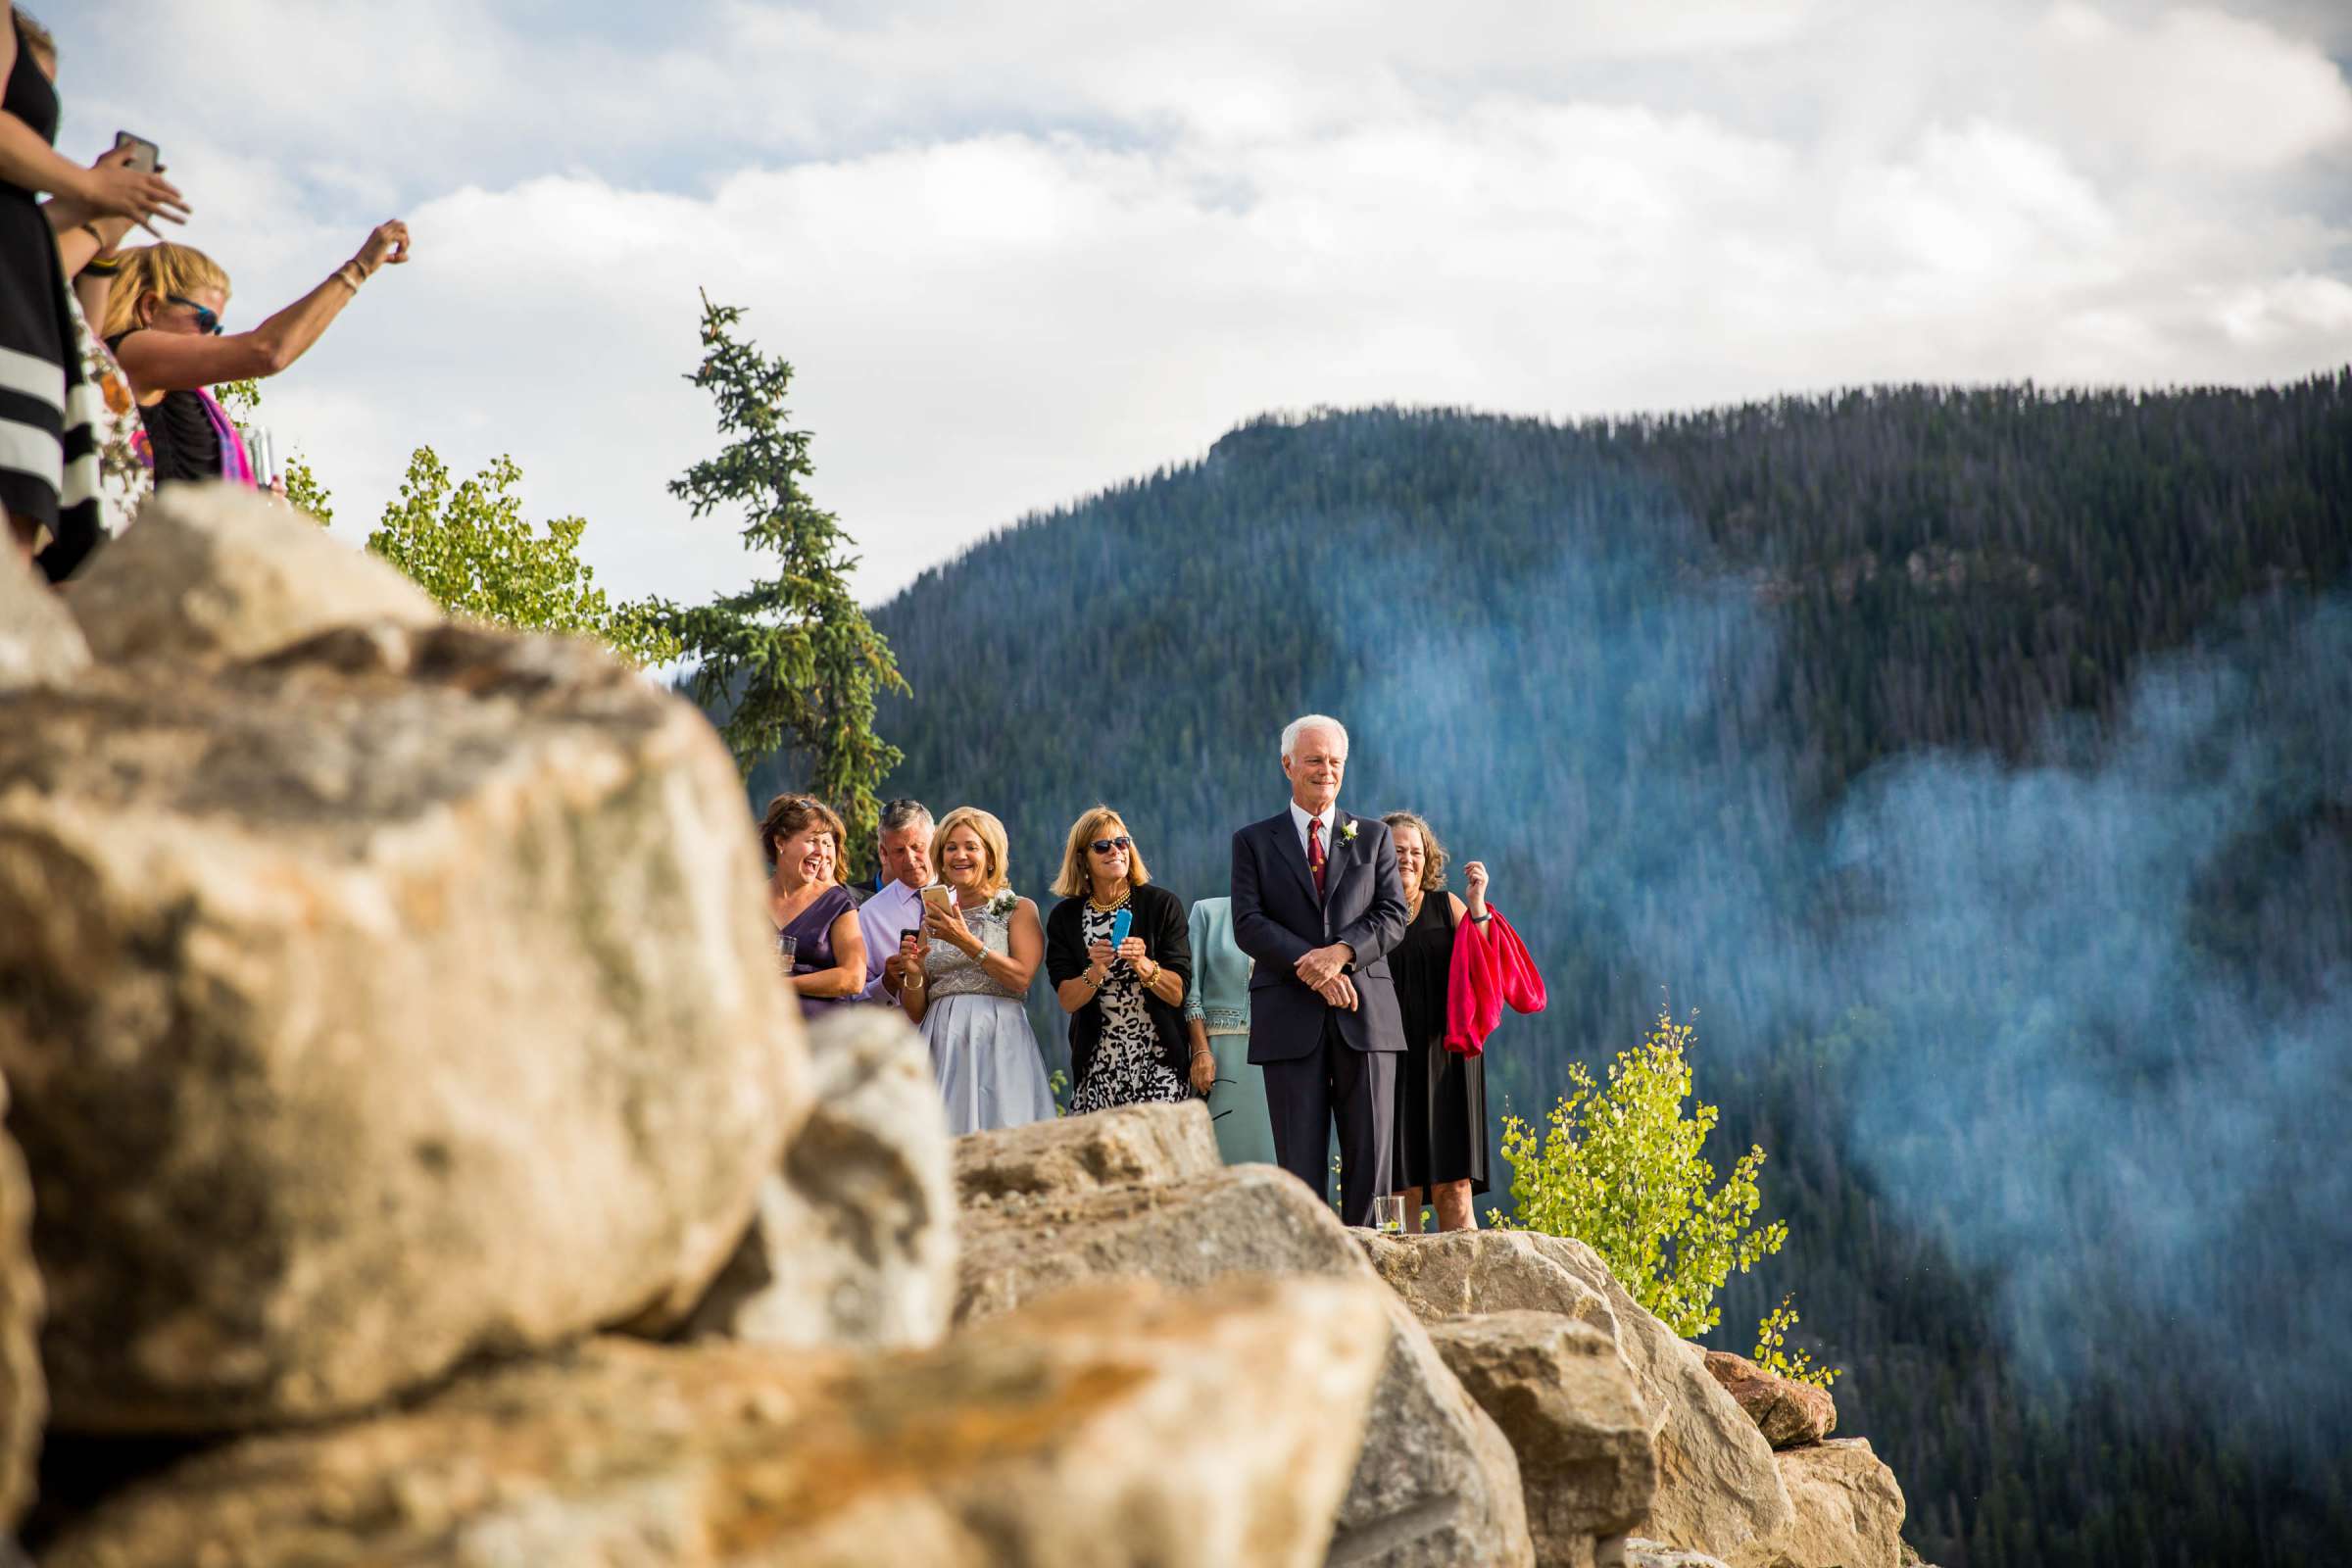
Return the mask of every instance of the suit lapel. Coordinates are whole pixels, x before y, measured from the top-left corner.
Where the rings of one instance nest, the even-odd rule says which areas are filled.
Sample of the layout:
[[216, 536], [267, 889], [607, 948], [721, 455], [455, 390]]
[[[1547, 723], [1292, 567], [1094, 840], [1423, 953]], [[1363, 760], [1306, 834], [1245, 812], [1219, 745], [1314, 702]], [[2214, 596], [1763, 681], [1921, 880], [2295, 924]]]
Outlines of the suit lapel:
[[1310, 905], [1319, 907], [1320, 900], [1316, 892], [1297, 823], [1286, 807], [1285, 812], [1267, 824], [1274, 838], [1276, 856], [1292, 869]]
[[1335, 808], [1333, 814], [1326, 855], [1325, 901], [1338, 886], [1348, 857], [1351, 852], [1351, 840], [1344, 831], [1345, 827], [1354, 819], [1347, 813]]

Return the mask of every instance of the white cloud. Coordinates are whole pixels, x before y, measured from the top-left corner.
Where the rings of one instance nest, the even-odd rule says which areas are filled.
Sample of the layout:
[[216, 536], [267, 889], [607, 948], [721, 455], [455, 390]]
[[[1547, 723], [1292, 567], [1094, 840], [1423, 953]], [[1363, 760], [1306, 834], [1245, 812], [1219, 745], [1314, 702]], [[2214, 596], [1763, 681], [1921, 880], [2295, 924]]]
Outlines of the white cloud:
[[[1214, 6], [1142, 24], [1075, 4], [813, 11], [716, 3], [635, 21], [639, 38], [437, 0], [402, 12], [220, 0], [201, 14], [226, 58], [283, 45], [251, 100], [168, 76], [110, 78], [74, 130], [127, 122], [159, 135], [201, 208], [191, 236], [230, 265], [248, 322], [317, 281], [401, 195], [419, 238], [416, 264], [379, 279], [268, 400], [280, 439], [311, 450], [357, 527], [390, 495], [410, 445], [430, 440], [459, 467], [513, 452], [534, 514], [578, 512], [607, 585], [695, 598], [744, 575], [731, 531], [688, 520], [663, 484], [714, 442], [708, 409], [680, 377], [695, 360], [695, 288], [751, 308], [750, 332], [797, 365], [796, 415], [816, 433], [814, 494], [858, 536], [875, 594], [1018, 514], [1187, 456], [1257, 410], [1389, 399], [1563, 414], [1638, 411], [1875, 379], [2256, 381], [2352, 360], [2345, 237], [2327, 174], [2344, 159], [2341, 75], [2282, 23], [2016, 5], [1901, 15], [1812, 6], [1497, 6], [1473, 26], [1425, 7]], [[2192, 109], [2179, 73], [2203, 56], [2220, 85]], [[142, 0], [141, 25], [192, 25], [178, 0]], [[2218, 153], [2200, 140], [2225, 120], [2236, 139]]]

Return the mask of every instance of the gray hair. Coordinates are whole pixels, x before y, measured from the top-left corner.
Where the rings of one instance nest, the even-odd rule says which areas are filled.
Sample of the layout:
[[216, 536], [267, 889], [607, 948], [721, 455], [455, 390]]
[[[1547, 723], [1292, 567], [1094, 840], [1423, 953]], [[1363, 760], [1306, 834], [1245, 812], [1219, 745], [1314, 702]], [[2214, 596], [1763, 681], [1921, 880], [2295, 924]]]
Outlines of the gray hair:
[[901, 798], [890, 801], [880, 810], [878, 831], [884, 833], [902, 832], [916, 826], [933, 827], [933, 814], [918, 801]]
[[1346, 726], [1336, 719], [1324, 714], [1310, 713], [1295, 719], [1282, 731], [1280, 757], [1286, 763], [1294, 757], [1298, 739], [1305, 732], [1312, 729], [1326, 729], [1334, 732], [1339, 736], [1343, 758], [1351, 750]]

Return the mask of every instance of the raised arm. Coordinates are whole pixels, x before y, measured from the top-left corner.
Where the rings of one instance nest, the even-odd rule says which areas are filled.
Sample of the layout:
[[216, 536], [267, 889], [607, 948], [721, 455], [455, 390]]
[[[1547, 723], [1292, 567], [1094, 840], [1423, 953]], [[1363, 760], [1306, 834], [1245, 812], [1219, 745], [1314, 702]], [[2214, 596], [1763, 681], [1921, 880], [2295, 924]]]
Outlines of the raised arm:
[[[188, 208], [176, 188], [157, 174], [137, 172], [118, 164], [86, 170], [57, 152], [48, 141], [15, 114], [0, 110], [0, 179], [24, 189], [76, 199], [96, 214], [144, 220], [158, 217], [173, 222], [183, 221]], [[17, 41], [14, 26], [0, 27], [0, 81], [4, 81], [16, 63]]]
[[1261, 906], [1261, 867], [1247, 828], [1233, 834], [1231, 885], [1232, 910], [1236, 945], [1246, 954], [1261, 962], [1277, 963], [1288, 974], [1313, 946], [1268, 916]]
[[116, 357], [135, 388], [142, 394], [213, 386], [224, 381], [268, 377], [281, 372], [308, 351], [379, 267], [407, 262], [410, 242], [406, 224], [396, 220], [377, 226], [359, 253], [302, 298], [266, 319], [252, 331], [221, 336], [150, 330], [134, 332], [122, 341]]

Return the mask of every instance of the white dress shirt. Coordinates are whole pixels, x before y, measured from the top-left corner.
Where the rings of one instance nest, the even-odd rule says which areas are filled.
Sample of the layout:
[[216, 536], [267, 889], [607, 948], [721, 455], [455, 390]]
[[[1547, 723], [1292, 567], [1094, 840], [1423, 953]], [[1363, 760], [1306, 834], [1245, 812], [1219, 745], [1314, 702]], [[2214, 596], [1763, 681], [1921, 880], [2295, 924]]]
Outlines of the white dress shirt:
[[1331, 852], [1337, 811], [1336, 803], [1318, 814], [1308, 812], [1294, 800], [1290, 803], [1290, 811], [1302, 851], [1311, 866], [1311, 854], [1307, 854], [1310, 821], [1319, 821], [1321, 825], [1321, 837], [1327, 859]]
[[922, 903], [919, 892], [895, 879], [860, 906], [858, 916], [865, 945], [868, 982], [859, 999], [863, 1001], [889, 1003], [895, 1000], [883, 989], [881, 975], [884, 962], [899, 951], [901, 930], [922, 927]]

